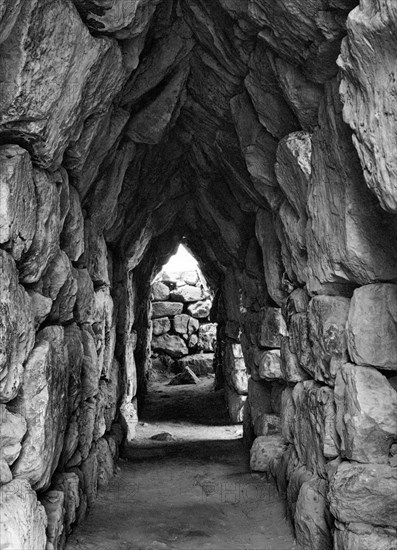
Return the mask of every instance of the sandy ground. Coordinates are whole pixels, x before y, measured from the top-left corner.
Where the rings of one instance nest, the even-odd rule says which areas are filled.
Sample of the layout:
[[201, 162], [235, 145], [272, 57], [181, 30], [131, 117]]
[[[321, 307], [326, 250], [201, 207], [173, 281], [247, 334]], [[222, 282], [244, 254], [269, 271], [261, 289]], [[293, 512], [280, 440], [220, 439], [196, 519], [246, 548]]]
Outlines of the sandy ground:
[[[222, 393], [211, 391], [212, 380], [210, 376], [197, 386], [168, 386], [163, 383], [153, 383], [138, 428], [136, 442], [126, 449], [119, 463], [119, 471], [106, 490], [102, 490], [85, 523], [74, 531], [67, 545], [68, 550], [293, 550], [293, 538], [274, 485], [258, 474], [251, 474], [248, 467], [248, 457], [241, 440], [242, 426], [228, 424]], [[172, 435], [165, 441], [149, 439], [165, 432]]]

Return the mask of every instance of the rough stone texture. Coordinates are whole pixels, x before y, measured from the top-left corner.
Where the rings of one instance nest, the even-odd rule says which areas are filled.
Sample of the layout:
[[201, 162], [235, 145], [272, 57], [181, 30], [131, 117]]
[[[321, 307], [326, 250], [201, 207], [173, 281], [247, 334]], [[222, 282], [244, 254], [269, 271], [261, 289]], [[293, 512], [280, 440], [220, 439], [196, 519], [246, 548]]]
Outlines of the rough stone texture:
[[29, 153], [17, 145], [0, 146], [0, 244], [10, 251], [15, 260], [19, 260], [24, 252], [28, 251], [33, 239], [35, 228], [37, 203], [32, 174], [32, 166]]
[[179, 315], [174, 316], [174, 331], [179, 334], [185, 334], [189, 331], [188, 327], [190, 323], [190, 319], [192, 319], [189, 315], [183, 314]]
[[283, 379], [283, 375], [281, 369], [280, 350], [270, 350], [264, 352], [260, 354], [260, 357], [258, 357], [258, 374], [261, 379], [272, 381], [271, 380]]
[[197, 302], [192, 304], [188, 306], [188, 311], [191, 316], [197, 319], [200, 319], [208, 317], [210, 310], [211, 306], [211, 302], [209, 300], [205, 300], [207, 301]]
[[22, 286], [18, 284], [18, 273], [14, 261], [10, 255], [0, 249], [0, 307], [1, 311], [0, 330], [0, 341], [1, 345], [0, 358], [0, 402], [4, 403], [11, 400], [16, 396], [22, 381], [23, 366], [34, 344], [34, 321], [32, 307], [30, 298]]
[[47, 533], [47, 546], [52, 545], [53, 548], [61, 548], [65, 543], [66, 532], [64, 534], [64, 517], [65, 513], [64, 504], [64, 494], [62, 491], [54, 490], [48, 490], [41, 499], [41, 502], [45, 509], [48, 521], [46, 533]]
[[387, 463], [390, 449], [393, 440], [397, 439], [397, 393], [391, 386], [385, 377], [374, 368], [345, 364], [338, 373], [335, 386], [336, 420], [336, 427], [341, 440], [341, 452], [347, 459], [365, 463]]
[[10, 412], [5, 405], [0, 405], [0, 456], [7, 464], [12, 465], [18, 457], [22, 448], [21, 443], [27, 429], [26, 421], [23, 416]]
[[334, 533], [334, 540], [335, 550], [372, 550], [375, 548], [378, 550], [394, 550], [397, 546], [396, 540], [397, 534], [397, 530], [377, 528], [371, 525], [360, 523], [352, 523], [347, 527], [337, 521], [337, 527]]
[[182, 313], [183, 307], [183, 303], [173, 302], [154, 302], [152, 305], [152, 318], [157, 318], [161, 317], [178, 315]]
[[154, 336], [158, 336], [166, 333], [170, 331], [171, 325], [170, 319], [167, 317], [163, 317], [155, 319], [152, 322], [152, 326], [153, 334]]
[[281, 368], [282, 378], [286, 381], [291, 383], [295, 383], [303, 381], [308, 379], [309, 377], [308, 373], [306, 372], [299, 366], [299, 362], [296, 354], [291, 352], [290, 345], [290, 340], [288, 336], [286, 336], [281, 339], [280, 355], [281, 359], [281, 363], [280, 368]]
[[361, 287], [354, 292], [349, 312], [347, 328], [348, 336], [348, 347], [350, 356], [354, 362], [360, 365], [369, 365], [385, 369], [397, 370], [397, 285], [391, 284], [374, 284]]
[[279, 348], [281, 343], [281, 337], [287, 335], [285, 323], [280, 308], [272, 308], [270, 307], [265, 310], [260, 329], [259, 342], [262, 347]]
[[152, 347], [154, 351], [164, 352], [165, 353], [176, 359], [188, 354], [188, 349], [184, 341], [180, 337], [173, 335], [165, 334], [160, 336], [154, 337], [152, 341]]
[[214, 353], [201, 353], [199, 354], [194, 354], [187, 356], [183, 357], [178, 360], [178, 368], [183, 368], [187, 366], [198, 376], [202, 375], [206, 375], [213, 372], [213, 367]]
[[337, 469], [330, 481], [330, 488], [328, 496], [332, 514], [340, 521], [346, 523], [367, 523], [377, 526], [391, 526], [395, 528], [397, 524], [397, 504], [395, 496], [397, 491], [397, 473], [395, 468], [381, 464], [358, 464], [343, 462]]
[[38, 500], [35, 493], [31, 488], [27, 480], [21, 479], [15, 479], [0, 488], [0, 500], [2, 511], [0, 515], [1, 541], [3, 548], [14, 548], [20, 550], [46, 550], [47, 539], [46, 534], [47, 518], [45, 510]]
[[250, 408], [250, 412], [253, 426], [256, 422], [259, 417], [260, 417], [264, 414], [272, 413], [271, 398], [271, 390], [270, 386], [263, 382], [257, 382], [250, 378], [248, 380], [248, 400]]
[[60, 236], [60, 244], [62, 249], [68, 256], [71, 261], [77, 261], [83, 253], [85, 244], [84, 237], [84, 220], [80, 201], [78, 193], [74, 187], [70, 186], [69, 204], [70, 204], [68, 213], [65, 220], [62, 232]]
[[225, 389], [226, 391], [226, 401], [230, 419], [232, 423], [239, 423], [243, 422], [243, 413], [245, 401], [247, 400], [247, 396], [238, 394], [235, 390], [231, 388], [227, 385]]
[[250, 450], [250, 467], [253, 472], [270, 472], [270, 463], [273, 461], [278, 461], [285, 450], [285, 445], [282, 440], [281, 436], [261, 436], [256, 438]]
[[178, 302], [196, 302], [202, 300], [204, 297], [204, 291], [199, 287], [197, 287], [190, 285], [179, 286], [177, 289], [170, 291], [170, 300]]
[[27, 434], [23, 442], [21, 453], [12, 468], [14, 476], [28, 479], [34, 489], [43, 489], [48, 487], [52, 475], [57, 465], [61, 453], [66, 425], [66, 409], [67, 403], [66, 396], [68, 380], [67, 355], [64, 346], [64, 333], [62, 327], [53, 326], [42, 330], [37, 337], [35, 346], [24, 368], [24, 385], [17, 399], [12, 406], [12, 410], [25, 417], [27, 425]]
[[160, 281], [158, 281], [152, 284], [152, 300], [155, 301], [165, 301], [169, 299], [170, 295], [170, 291], [169, 287]]
[[212, 323], [205, 323], [200, 325], [198, 332], [198, 341], [197, 345], [199, 350], [203, 352], [207, 352], [211, 353], [214, 349], [214, 344], [216, 340], [216, 324]]
[[331, 517], [330, 513], [327, 509], [327, 482], [323, 479], [315, 478], [302, 484], [297, 501], [294, 522], [297, 544], [297, 548], [301, 550], [318, 550], [316, 549], [332, 550], [333, 546], [330, 534]]
[[169, 385], [174, 385], [195, 384], [199, 384], [200, 380], [189, 366], [184, 366], [183, 371], [179, 373], [172, 378], [169, 383]]
[[312, 353], [315, 358], [313, 375], [315, 379], [333, 385], [335, 377], [340, 368], [348, 360], [347, 348], [346, 325], [349, 308], [349, 299], [341, 297], [321, 296], [313, 298], [310, 302], [308, 312], [309, 335], [311, 343]]

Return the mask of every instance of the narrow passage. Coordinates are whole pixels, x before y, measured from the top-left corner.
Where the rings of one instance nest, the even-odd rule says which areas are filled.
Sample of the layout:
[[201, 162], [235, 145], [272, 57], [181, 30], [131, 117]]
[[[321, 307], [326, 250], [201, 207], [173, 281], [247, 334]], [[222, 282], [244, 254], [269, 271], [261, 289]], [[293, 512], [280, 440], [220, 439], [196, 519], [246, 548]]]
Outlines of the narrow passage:
[[105, 490], [100, 491], [98, 499], [86, 521], [74, 531], [67, 545], [68, 550], [292, 550], [293, 538], [275, 487], [260, 475], [250, 473], [246, 453], [241, 440], [242, 426], [228, 424], [222, 393], [212, 391], [213, 377], [207, 377], [198, 385], [169, 386], [162, 382], [153, 382], [137, 432], [137, 440], [127, 449], [119, 462], [120, 470]]

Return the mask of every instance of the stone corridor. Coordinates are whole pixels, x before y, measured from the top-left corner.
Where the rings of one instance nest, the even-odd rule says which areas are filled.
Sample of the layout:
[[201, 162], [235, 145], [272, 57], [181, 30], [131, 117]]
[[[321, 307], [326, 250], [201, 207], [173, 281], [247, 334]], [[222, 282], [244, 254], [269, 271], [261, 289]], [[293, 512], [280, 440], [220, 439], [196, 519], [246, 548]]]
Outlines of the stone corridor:
[[[110, 489], [124, 474], [149, 476], [151, 458], [129, 455], [130, 463], [119, 462], [120, 454], [133, 451], [147, 402], [154, 324], [150, 285], [181, 242], [195, 257], [214, 297], [208, 319], [217, 326], [214, 365], [217, 388], [225, 395], [222, 403], [234, 422], [242, 421], [246, 452], [214, 443], [214, 452], [232, 461], [230, 473], [249, 469], [273, 480], [279, 490], [298, 550], [396, 550], [397, 508], [397, 64], [397, 5], [393, 0], [0, 0], [0, 547], [9, 550], [64, 550], [67, 538], [94, 518], [96, 500], [100, 510]], [[241, 539], [258, 541], [268, 520], [256, 518], [253, 524], [243, 523]], [[189, 288], [170, 301], [189, 314]], [[119, 463], [123, 473], [113, 478]], [[134, 530], [134, 513], [128, 519]]]

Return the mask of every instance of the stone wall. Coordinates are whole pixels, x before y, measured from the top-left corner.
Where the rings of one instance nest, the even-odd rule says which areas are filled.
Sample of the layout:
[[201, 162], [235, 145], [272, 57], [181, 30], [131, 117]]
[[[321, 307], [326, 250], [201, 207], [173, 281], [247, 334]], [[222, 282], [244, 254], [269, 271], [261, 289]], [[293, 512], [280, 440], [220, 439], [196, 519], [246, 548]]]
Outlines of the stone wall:
[[[150, 282], [183, 238], [200, 262], [200, 267], [216, 292], [213, 321], [217, 323], [216, 378], [228, 386], [229, 408], [237, 418], [246, 407], [246, 441], [253, 444], [252, 466], [266, 468], [275, 476], [294, 523], [299, 549], [392, 549], [395, 532], [396, 457], [397, 286], [396, 93], [396, 6], [394, 0], [334, 0], [313, 2], [277, 0], [136, 0], [35, 0], [0, 0], [0, 342], [1, 464], [2, 544], [27, 549], [61, 548], [72, 525], [82, 519], [111, 473], [121, 440], [133, 440], [137, 418], [137, 397], [143, 393], [150, 354]], [[242, 354], [250, 379], [242, 377]]]
[[210, 313], [212, 305], [212, 295], [205, 281], [197, 270], [184, 272], [172, 273], [163, 270], [151, 286], [151, 328], [152, 332], [151, 347], [152, 351], [151, 368], [158, 371], [181, 372], [187, 366], [198, 376], [213, 372], [213, 362], [216, 339], [216, 324], [210, 322]]

